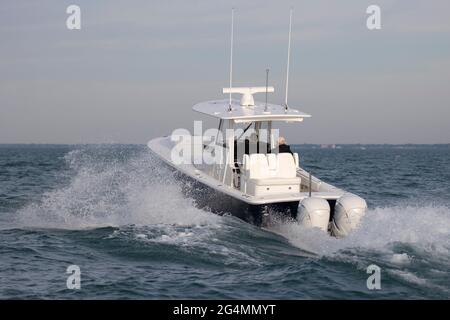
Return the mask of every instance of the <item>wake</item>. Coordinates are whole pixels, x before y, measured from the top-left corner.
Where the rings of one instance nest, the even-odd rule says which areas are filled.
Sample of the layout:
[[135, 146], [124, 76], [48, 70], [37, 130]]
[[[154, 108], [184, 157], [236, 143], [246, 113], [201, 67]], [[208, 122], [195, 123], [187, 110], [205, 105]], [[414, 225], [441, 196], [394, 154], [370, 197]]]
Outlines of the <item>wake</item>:
[[[236, 233], [247, 228], [246, 224], [230, 222], [226, 217], [221, 217], [197, 208], [193, 200], [185, 197], [172, 172], [146, 150], [129, 155], [129, 151], [117, 148], [90, 148], [71, 151], [64, 158], [68, 170], [60, 173], [62, 177], [69, 175], [68, 183], [43, 194], [40, 201], [31, 203], [16, 212], [14, 224], [19, 228], [81, 229], [92, 228], [137, 226], [134, 236], [136, 240], [184, 246], [195, 246], [227, 254], [234, 253], [241, 262], [246, 254], [231, 241], [241, 242], [235, 235], [227, 237], [227, 233]], [[361, 226], [342, 239], [333, 238], [318, 230], [304, 228], [295, 222], [281, 223], [271, 227], [271, 231], [283, 236], [294, 247], [304, 251], [314, 253], [318, 258], [347, 263], [364, 270], [372, 262], [383, 266], [395, 279], [422, 286], [430, 286], [448, 294], [448, 288], [442, 286], [438, 281], [447, 281], [450, 277], [448, 267], [450, 263], [450, 210], [446, 205], [402, 205], [369, 209], [362, 221]], [[220, 243], [218, 237], [225, 237], [229, 243]], [[256, 226], [249, 229], [252, 234], [257, 234]], [[265, 239], [273, 237], [267, 232]]]

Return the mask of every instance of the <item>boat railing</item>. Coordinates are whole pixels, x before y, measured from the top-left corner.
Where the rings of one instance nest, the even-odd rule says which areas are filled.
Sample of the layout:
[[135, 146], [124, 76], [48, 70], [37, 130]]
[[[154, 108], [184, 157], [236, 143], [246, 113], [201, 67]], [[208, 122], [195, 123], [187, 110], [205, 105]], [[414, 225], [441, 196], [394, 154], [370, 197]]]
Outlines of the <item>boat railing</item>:
[[320, 190], [320, 189], [322, 182], [321, 180], [313, 176], [308, 172], [305, 170], [301, 168], [297, 168], [297, 174], [301, 179], [301, 190], [304, 191], [316, 191]]

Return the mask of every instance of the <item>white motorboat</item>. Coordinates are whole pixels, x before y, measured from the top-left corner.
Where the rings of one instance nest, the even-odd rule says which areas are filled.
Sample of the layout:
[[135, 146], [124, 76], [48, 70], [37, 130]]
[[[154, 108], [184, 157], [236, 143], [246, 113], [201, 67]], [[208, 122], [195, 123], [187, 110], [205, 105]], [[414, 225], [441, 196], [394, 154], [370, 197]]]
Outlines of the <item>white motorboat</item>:
[[[287, 105], [288, 72], [286, 80], [286, 97], [284, 105], [280, 105], [267, 103], [267, 95], [275, 89], [268, 86], [268, 77], [265, 87], [232, 87], [232, 50], [231, 52], [230, 75], [230, 87], [223, 89], [223, 93], [229, 93], [229, 99], [202, 102], [193, 106], [194, 111], [219, 120], [218, 130], [209, 129], [204, 132], [198, 122], [194, 126], [194, 135], [183, 129], [176, 130], [169, 136], [153, 139], [147, 145], [158, 157], [175, 170], [183, 183], [183, 189], [187, 194], [195, 199], [198, 206], [220, 214], [231, 214], [243, 220], [263, 227], [280, 218], [295, 220], [305, 226], [318, 228], [337, 237], [344, 236], [357, 227], [367, 208], [365, 200], [358, 196], [331, 185], [312, 175], [301, 167], [301, 155], [294, 152], [280, 152], [279, 143], [279, 131], [276, 127], [281, 122], [298, 124], [311, 116], [292, 108]], [[255, 102], [253, 95], [258, 93], [265, 93], [266, 97], [265, 102]], [[240, 100], [232, 99], [231, 93], [243, 95]], [[289, 71], [289, 48], [288, 50], [288, 71]], [[290, 30], [292, 21], [291, 10]]]
[[[199, 206], [221, 214], [229, 213], [249, 222], [263, 226], [272, 221], [272, 215], [285, 216], [295, 220], [304, 225], [319, 228], [335, 236], [343, 236], [357, 226], [367, 207], [365, 200], [358, 196], [331, 185], [310, 174], [300, 166], [301, 156], [297, 153], [277, 153], [277, 135], [278, 131], [275, 127], [278, 122], [300, 123], [311, 115], [284, 106], [253, 101], [253, 93], [264, 92], [266, 87], [234, 88], [232, 91], [244, 93], [241, 101], [232, 100], [231, 111], [228, 99], [203, 102], [195, 105], [192, 110], [218, 119], [219, 127], [214, 136], [208, 133], [192, 135], [182, 132], [151, 140], [147, 145], [160, 159], [179, 172], [185, 183], [185, 191], [194, 198]], [[267, 91], [274, 91], [270, 86]]]

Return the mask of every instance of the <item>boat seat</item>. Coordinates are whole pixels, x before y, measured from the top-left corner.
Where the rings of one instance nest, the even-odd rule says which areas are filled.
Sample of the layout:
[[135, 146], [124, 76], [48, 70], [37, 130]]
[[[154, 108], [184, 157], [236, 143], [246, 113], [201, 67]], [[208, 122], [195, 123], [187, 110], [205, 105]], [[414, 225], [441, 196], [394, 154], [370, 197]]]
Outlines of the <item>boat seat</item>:
[[273, 177], [280, 178], [291, 178], [296, 177], [296, 170], [299, 166], [299, 157], [297, 153], [292, 154], [288, 153], [272, 154], [258, 154], [244, 155], [243, 160], [243, 168], [249, 178], [269, 178]]
[[267, 158], [265, 154], [253, 154], [249, 155], [244, 155], [244, 159], [243, 162], [245, 171], [248, 178], [253, 179], [261, 179], [269, 177], [269, 170]]
[[289, 153], [279, 153], [277, 156], [278, 163], [277, 164], [277, 177], [280, 178], [292, 178], [296, 177], [296, 165], [294, 156]]
[[300, 191], [300, 187], [301, 179], [296, 176], [296, 167], [295, 155], [294, 157], [289, 153], [282, 153], [280, 154], [258, 154], [244, 155], [243, 162], [243, 173], [241, 186], [241, 190], [253, 195], [295, 193]]

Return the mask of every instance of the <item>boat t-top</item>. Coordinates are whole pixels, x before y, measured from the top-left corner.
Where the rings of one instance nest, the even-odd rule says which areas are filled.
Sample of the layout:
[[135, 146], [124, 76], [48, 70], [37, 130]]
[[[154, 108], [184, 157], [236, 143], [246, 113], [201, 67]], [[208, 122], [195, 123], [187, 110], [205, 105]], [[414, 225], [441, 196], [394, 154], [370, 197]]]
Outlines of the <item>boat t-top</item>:
[[[229, 95], [228, 99], [222, 99], [202, 102], [193, 106], [194, 111], [205, 116], [216, 118], [219, 127], [202, 131], [201, 122], [194, 123], [194, 135], [183, 129], [175, 130], [171, 135], [150, 140], [148, 146], [160, 159], [172, 168], [183, 183], [183, 189], [187, 195], [193, 198], [198, 206], [219, 214], [231, 214], [247, 222], [263, 227], [281, 219], [293, 221], [307, 227], [317, 228], [337, 237], [345, 236], [358, 226], [367, 209], [366, 201], [358, 196], [331, 185], [314, 176], [301, 167], [302, 156], [295, 152], [281, 152], [280, 144], [282, 140], [278, 126], [282, 123], [300, 124], [311, 115], [287, 106], [287, 79], [286, 83], [286, 100], [284, 106], [267, 102], [268, 93], [274, 92], [274, 87], [269, 86], [266, 77], [266, 86], [250, 87], [232, 87], [230, 70], [230, 86], [223, 89], [223, 93]], [[254, 99], [254, 94], [265, 94], [265, 101], [261, 102]], [[233, 99], [231, 94], [241, 94], [240, 99]], [[292, 21], [292, 10], [290, 28]]]

